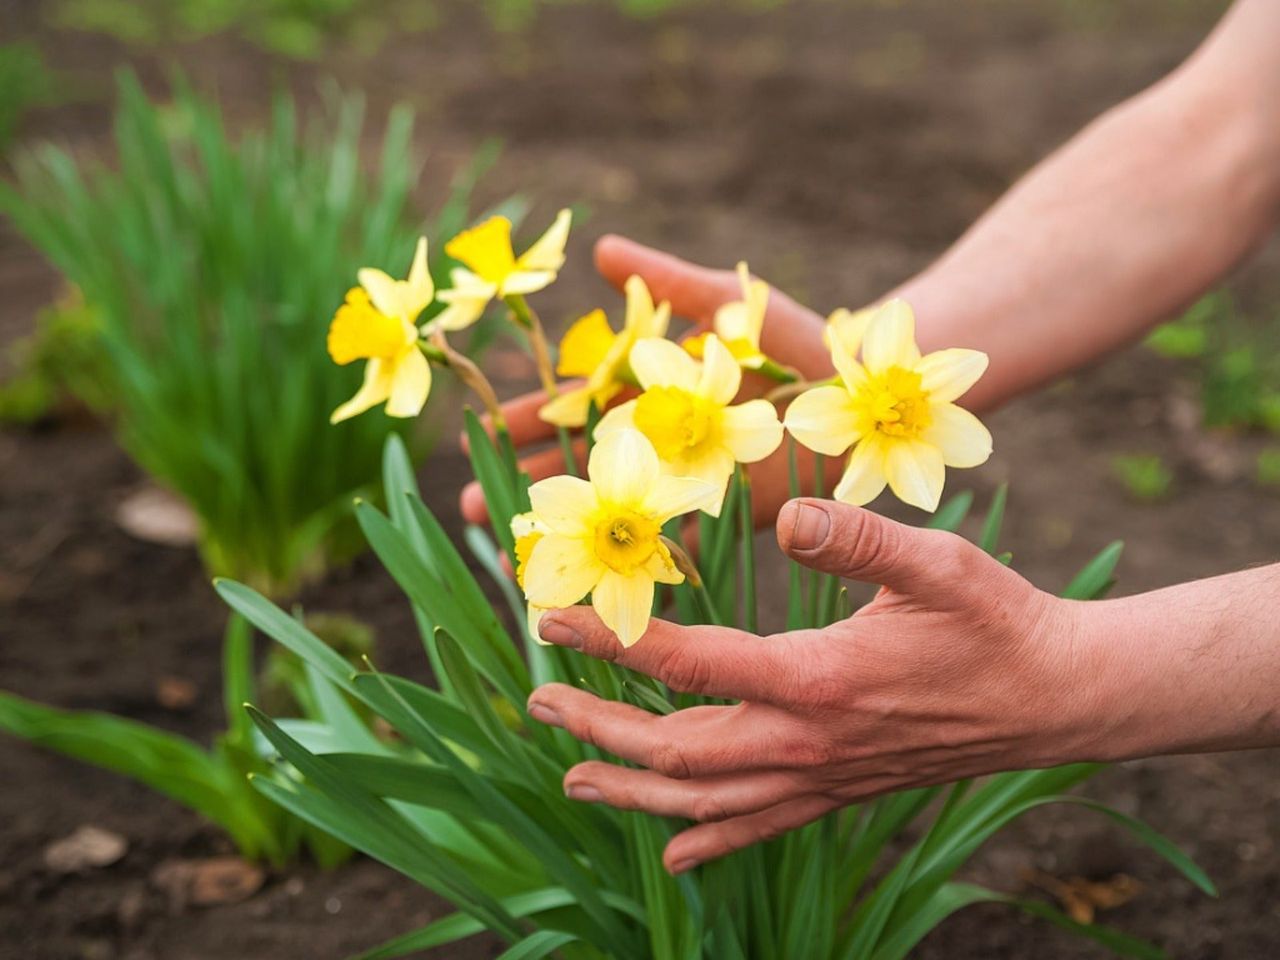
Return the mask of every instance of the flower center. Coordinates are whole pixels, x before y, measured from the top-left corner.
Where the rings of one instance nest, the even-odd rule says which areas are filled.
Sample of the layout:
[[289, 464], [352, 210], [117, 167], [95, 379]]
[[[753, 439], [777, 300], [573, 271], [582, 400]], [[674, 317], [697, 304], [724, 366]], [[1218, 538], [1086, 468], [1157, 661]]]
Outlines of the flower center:
[[511, 222], [505, 217], [495, 216], [459, 234], [446, 244], [445, 251], [449, 256], [462, 262], [478, 276], [491, 283], [499, 283], [517, 267], [511, 242]]
[[348, 291], [344, 304], [337, 311], [328, 333], [327, 346], [332, 359], [339, 364], [346, 364], [358, 359], [395, 359], [412, 341], [407, 338], [404, 323], [399, 319], [386, 316], [373, 306], [366, 291], [359, 286]]
[[659, 548], [660, 526], [649, 518], [630, 510], [616, 509], [606, 512], [595, 526], [594, 547], [598, 559], [614, 571], [624, 575], [630, 575], [645, 564]]
[[677, 387], [656, 387], [648, 390], [638, 398], [633, 417], [634, 424], [650, 441], [661, 459], [669, 461], [676, 460], [689, 451], [706, 441], [714, 425], [715, 406], [704, 399]]
[[517, 561], [515, 573], [517, 584], [523, 591], [526, 568], [534, 548], [544, 535], [541, 531], [533, 531], [515, 539], [514, 547]]
[[861, 398], [865, 413], [874, 423], [877, 430], [888, 436], [912, 439], [919, 437], [932, 423], [928, 393], [921, 388], [922, 377], [919, 373], [894, 366], [871, 380], [863, 390]]

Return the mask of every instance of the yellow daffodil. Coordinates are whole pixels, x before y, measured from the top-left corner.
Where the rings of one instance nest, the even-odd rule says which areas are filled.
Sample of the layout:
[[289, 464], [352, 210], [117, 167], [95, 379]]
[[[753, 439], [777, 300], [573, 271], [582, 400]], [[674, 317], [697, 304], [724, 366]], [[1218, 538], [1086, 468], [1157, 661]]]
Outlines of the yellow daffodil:
[[[745, 261], [736, 265], [743, 299], [723, 304], [714, 314], [713, 331], [741, 366], [748, 369], [759, 369], [769, 361], [761, 350], [760, 342], [769, 295], [769, 286], [765, 281], [752, 278]], [[704, 334], [685, 341], [684, 347], [692, 356], [702, 358], [708, 334]]]
[[528, 603], [542, 610], [569, 607], [590, 593], [595, 611], [626, 647], [636, 643], [647, 628], [657, 582], [675, 584], [684, 580], [660, 536], [663, 524], [673, 517], [704, 507], [718, 495], [714, 487], [700, 480], [663, 475], [653, 445], [637, 430], [619, 430], [597, 442], [591, 452], [586, 480], [569, 476], [552, 477], [533, 484], [528, 491], [535, 521], [547, 530], [531, 543], [520, 574]]
[[914, 316], [907, 302], [894, 299], [873, 310], [859, 338], [863, 362], [859, 363], [848, 345], [853, 330], [837, 330], [830, 340], [831, 355], [839, 376], [836, 384], [816, 387], [798, 396], [786, 412], [785, 426], [799, 442], [817, 452], [835, 457], [854, 447], [845, 472], [835, 490], [835, 498], [858, 506], [870, 502], [888, 485], [901, 500], [929, 511], [937, 508], [944, 483], [945, 467], [974, 468], [987, 460], [992, 450], [991, 435], [975, 416], [953, 403], [981, 377], [989, 361], [982, 351], [949, 348], [922, 357], [914, 338]]
[[451, 272], [453, 288], [439, 292], [439, 299], [449, 306], [428, 325], [433, 329], [452, 331], [466, 328], [478, 320], [491, 300], [514, 295], [522, 295], [542, 290], [554, 281], [565, 260], [565, 251], [571, 220], [571, 211], [565, 209], [560, 211], [554, 222], [532, 246], [517, 258], [511, 240], [512, 223], [506, 217], [495, 216], [459, 234], [446, 244], [445, 253], [466, 265]]
[[539, 415], [545, 421], [562, 427], [580, 427], [585, 424], [592, 401], [601, 410], [623, 387], [630, 375], [628, 359], [634, 345], [641, 340], [665, 337], [670, 319], [670, 305], [665, 301], [655, 307], [650, 293], [642, 278], [633, 275], [625, 283], [626, 309], [623, 330], [614, 334], [603, 311], [597, 310], [577, 320], [566, 333], [561, 342], [557, 374], [562, 377], [585, 377], [587, 382], [583, 386], [563, 391], [541, 408]]
[[[531, 511], [513, 516], [510, 526], [514, 541], [516, 560], [515, 577], [518, 585], [523, 591], [525, 584], [525, 571], [534, 547], [543, 536], [550, 532], [549, 528]], [[540, 644], [544, 643], [538, 633], [538, 623], [547, 609], [528, 602], [527, 609], [527, 624], [530, 635]]]
[[713, 334], [707, 338], [701, 365], [673, 342], [662, 339], [641, 340], [632, 349], [629, 363], [644, 393], [607, 413], [596, 427], [597, 441], [619, 430], [638, 429], [653, 445], [667, 473], [701, 479], [714, 486], [718, 496], [706, 512], [718, 517], [735, 464], [760, 461], [775, 451], [784, 436], [774, 405], [762, 398], [730, 406], [739, 391], [742, 373], [730, 350]]
[[327, 340], [328, 351], [333, 361], [343, 366], [360, 359], [367, 360], [363, 384], [354, 397], [334, 410], [330, 422], [337, 423], [385, 402], [388, 416], [415, 417], [424, 406], [430, 391], [432, 378], [429, 362], [417, 345], [419, 333], [414, 323], [434, 297], [434, 287], [427, 265], [427, 244], [425, 238], [419, 240], [407, 281], [395, 280], [379, 269], [363, 268], [358, 273], [359, 286], [350, 290], [331, 323]]
[[856, 311], [840, 308], [830, 314], [823, 331], [823, 340], [828, 350], [832, 350], [833, 338], [838, 339], [845, 352], [856, 355], [859, 350], [869, 322], [876, 311], [876, 307], [866, 307]]

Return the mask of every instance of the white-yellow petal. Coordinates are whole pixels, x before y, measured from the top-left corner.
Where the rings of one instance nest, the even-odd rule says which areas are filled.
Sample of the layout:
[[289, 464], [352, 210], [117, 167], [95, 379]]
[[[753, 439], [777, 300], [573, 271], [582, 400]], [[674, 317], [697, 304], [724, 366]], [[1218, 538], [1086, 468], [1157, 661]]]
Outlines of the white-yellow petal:
[[895, 366], [911, 369], [921, 358], [915, 342], [915, 325], [914, 314], [906, 301], [895, 298], [878, 307], [868, 322], [862, 345], [862, 361], [868, 371], [875, 376]]
[[659, 459], [650, 441], [639, 430], [620, 430], [599, 439], [593, 447], [589, 458], [588, 473], [592, 485], [601, 500], [617, 506], [635, 508], [644, 502], [660, 473]]
[[529, 294], [542, 290], [555, 281], [556, 273], [549, 271], [540, 271], [520, 270], [507, 275], [500, 284], [497, 292], [500, 297]]
[[691, 392], [697, 389], [701, 372], [699, 364], [681, 347], [669, 340], [651, 337], [638, 340], [631, 349], [628, 359], [631, 369], [640, 385], [645, 389], [657, 387], [676, 387]]
[[931, 512], [937, 509], [945, 481], [945, 468], [942, 455], [938, 448], [919, 440], [898, 439], [886, 443], [885, 460], [885, 472], [889, 485], [896, 496], [905, 502]]
[[992, 451], [992, 440], [990, 432], [972, 413], [952, 403], [934, 405], [931, 409], [932, 423], [921, 439], [926, 443], [936, 446], [940, 451], [945, 465], [958, 468], [969, 468], [978, 466], [986, 462]]
[[655, 551], [642, 568], [655, 582], [673, 585], [683, 583], [686, 576], [678, 569], [665, 551]]
[[510, 527], [513, 537], [519, 539], [534, 533], [544, 534], [551, 532], [549, 527], [537, 517], [537, 515], [531, 510], [513, 516], [510, 522]]
[[918, 363], [916, 370], [921, 376], [921, 388], [929, 394], [932, 401], [941, 402], [953, 401], [969, 390], [986, 371], [989, 361], [988, 355], [980, 351], [960, 348], [952, 348], [927, 354]]
[[716, 485], [705, 480], [691, 477], [665, 475], [655, 479], [648, 489], [641, 503], [642, 512], [663, 524], [670, 518], [698, 510], [711, 510], [723, 496], [723, 489], [718, 489]]
[[526, 627], [530, 636], [539, 646], [551, 646], [547, 641], [542, 640], [539, 633], [539, 625], [542, 618], [550, 609], [528, 603], [526, 614]]
[[723, 440], [735, 460], [741, 463], [753, 463], [764, 459], [773, 453], [783, 440], [783, 428], [778, 419], [776, 408], [767, 400], [757, 399], [724, 409], [722, 417]]
[[371, 301], [378, 311], [388, 317], [401, 318], [403, 313], [397, 281], [380, 269], [366, 267], [359, 270], [357, 276], [360, 284], [368, 294]]
[[528, 491], [532, 510], [538, 519], [555, 533], [568, 536], [580, 536], [589, 533], [589, 519], [597, 504], [597, 497], [592, 485], [583, 479], [566, 475], [558, 475], [541, 480], [531, 485]]
[[623, 429], [635, 429], [634, 416], [636, 401], [632, 400], [606, 411], [597, 424], [595, 430], [594, 439], [598, 441], [608, 435]]
[[673, 505], [684, 506], [677, 502], [677, 496], [685, 497], [685, 504], [692, 504], [677, 512], [691, 512], [697, 508], [716, 518], [720, 515], [728, 486], [736, 465], [733, 455], [726, 446], [704, 451], [695, 457], [687, 457], [665, 465], [672, 478], [686, 479], [704, 483], [708, 487], [708, 491], [700, 491], [695, 488], [684, 491], [662, 491], [662, 497], [669, 498], [669, 502], [661, 502], [664, 509], [674, 509]]
[[403, 317], [409, 322], [414, 322], [419, 314], [434, 300], [434, 284], [430, 273], [428, 261], [428, 243], [425, 237], [420, 236], [408, 277], [403, 289], [403, 295], [406, 308], [413, 315]]
[[853, 311], [843, 308], [838, 309], [829, 315], [823, 333], [824, 341], [830, 350], [834, 343], [839, 343], [847, 354], [855, 357], [860, 349], [868, 325], [875, 312], [874, 306]]
[[665, 336], [670, 318], [670, 305], [664, 301], [655, 308], [649, 289], [641, 277], [637, 275], [631, 275], [625, 284], [626, 307], [624, 325], [624, 334], [630, 334], [632, 341], [642, 338]]
[[[703, 346], [703, 360], [701, 374], [696, 390], [699, 394], [722, 406], [730, 404], [736, 397], [741, 384], [741, 369], [737, 361], [729, 350], [715, 334], [707, 336]], [[688, 356], [684, 350], [677, 347], [678, 352]]]
[[813, 388], [801, 394], [789, 406], [785, 415], [785, 427], [801, 444], [816, 452], [832, 456], [841, 455], [860, 438], [857, 408], [849, 392], [841, 386], [830, 385]]
[[391, 395], [394, 366], [376, 358], [368, 361], [365, 368], [362, 386], [352, 398], [334, 410], [330, 418], [330, 423], [335, 424], [364, 412], [385, 401]]
[[602, 577], [592, 593], [592, 605], [604, 624], [614, 632], [624, 647], [632, 646], [642, 637], [649, 623], [655, 590], [653, 579], [642, 570], [628, 577], [609, 569]]
[[554, 222], [544, 233], [519, 259], [517, 265], [521, 271], [548, 271], [554, 280], [555, 273], [560, 270], [565, 261], [565, 250], [572, 219], [571, 211], [567, 208], [560, 210]]
[[576, 603], [595, 587], [607, 569], [595, 555], [588, 538], [563, 536], [553, 533], [542, 536], [534, 546], [524, 569], [524, 590], [528, 602], [540, 607], [557, 609], [567, 607]]
[[395, 417], [414, 417], [420, 413], [428, 398], [432, 382], [432, 374], [429, 362], [422, 352], [414, 346], [397, 362], [391, 377], [391, 388], [386, 407], [387, 415]]
[[885, 469], [885, 449], [878, 437], [871, 435], [858, 443], [851, 454], [844, 473], [833, 491], [833, 495], [836, 500], [858, 506], [869, 503], [879, 496], [887, 484]]

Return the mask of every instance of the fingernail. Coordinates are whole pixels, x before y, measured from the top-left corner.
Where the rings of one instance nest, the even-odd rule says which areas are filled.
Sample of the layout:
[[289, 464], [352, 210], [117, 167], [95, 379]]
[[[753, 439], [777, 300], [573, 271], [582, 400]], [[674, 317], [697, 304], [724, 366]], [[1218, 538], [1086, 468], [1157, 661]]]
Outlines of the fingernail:
[[545, 618], [539, 626], [539, 633], [542, 639], [549, 643], [574, 649], [580, 649], [583, 643], [582, 637], [570, 626], [557, 620]]
[[673, 876], [685, 873], [693, 869], [698, 866], [698, 861], [693, 859], [686, 859], [678, 862], [672, 865], [670, 872]]
[[561, 727], [565, 726], [559, 714], [550, 708], [540, 703], [534, 703], [529, 705], [528, 710], [530, 716], [534, 719], [544, 724], [552, 726]]
[[819, 507], [806, 503], [797, 504], [791, 543], [791, 547], [803, 550], [814, 549], [824, 542], [830, 530], [830, 519], [826, 511]]
[[603, 801], [603, 795], [600, 790], [592, 786], [585, 784], [574, 784], [566, 788], [566, 796], [571, 799], [582, 802], [593, 803], [597, 803]]

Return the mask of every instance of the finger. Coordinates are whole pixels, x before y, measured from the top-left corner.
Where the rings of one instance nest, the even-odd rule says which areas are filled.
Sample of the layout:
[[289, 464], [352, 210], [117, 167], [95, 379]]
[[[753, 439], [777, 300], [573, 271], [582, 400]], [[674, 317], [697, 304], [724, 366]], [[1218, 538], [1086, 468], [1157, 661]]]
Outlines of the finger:
[[763, 708], [716, 706], [693, 707], [662, 717], [632, 705], [603, 699], [566, 684], [551, 683], [535, 689], [528, 702], [529, 715], [539, 722], [563, 728], [579, 740], [673, 778], [682, 779], [779, 767], [792, 763], [794, 754], [786, 740], [797, 740], [785, 715]]
[[883, 584], [900, 593], [926, 593], [953, 592], [957, 587], [972, 588], [992, 573], [992, 565], [1005, 569], [980, 550], [955, 534], [903, 525], [866, 509], [833, 501], [805, 498], [788, 501], [779, 513], [776, 525], [778, 542], [785, 553], [806, 566], [846, 578]]
[[659, 816], [678, 817], [704, 822], [714, 822], [759, 811], [809, 792], [808, 782], [800, 773], [789, 771], [766, 771], [747, 774], [682, 780], [667, 777], [650, 770], [635, 769], [599, 761], [590, 761], [576, 765], [565, 775], [564, 786], [567, 797], [582, 802], [601, 802], [620, 809], [644, 811]]
[[[518, 461], [520, 469], [528, 474], [533, 482], [547, 477], [565, 473], [565, 457], [557, 446], [531, 455]], [[468, 523], [481, 524], [488, 522], [489, 517], [483, 491], [477, 481], [471, 481], [464, 487], [460, 497], [461, 512]], [[573, 447], [579, 475], [584, 472], [587, 457], [585, 443], [579, 440], [574, 442]]]
[[543, 641], [575, 649], [595, 658], [612, 661], [658, 679], [675, 691], [702, 695], [774, 703], [788, 703], [803, 686], [803, 660], [790, 655], [793, 645], [787, 635], [764, 638], [731, 628], [714, 626], [683, 626], [652, 618], [644, 635], [631, 647], [624, 647], [591, 607], [577, 606], [547, 613], [538, 627]]
[[648, 287], [655, 301], [668, 301], [674, 313], [681, 316], [703, 320], [709, 319], [718, 307], [741, 296], [737, 279], [731, 271], [703, 267], [616, 235], [606, 235], [598, 240], [595, 247], [595, 261], [598, 272], [617, 289], [622, 290], [629, 276], [639, 275]]
[[701, 824], [684, 831], [672, 839], [664, 851], [664, 866], [673, 875], [686, 872], [707, 861], [717, 859], [742, 848], [774, 839], [787, 832], [805, 825], [841, 806], [841, 801], [815, 794], [785, 801], [768, 809], [718, 822]]

